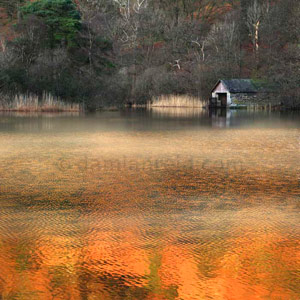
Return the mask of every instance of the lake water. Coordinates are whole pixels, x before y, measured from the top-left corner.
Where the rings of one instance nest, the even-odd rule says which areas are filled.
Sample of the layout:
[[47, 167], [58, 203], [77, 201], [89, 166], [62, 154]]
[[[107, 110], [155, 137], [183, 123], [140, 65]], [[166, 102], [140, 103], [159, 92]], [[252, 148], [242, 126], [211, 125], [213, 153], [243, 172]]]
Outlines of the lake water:
[[300, 115], [296, 113], [231, 111], [217, 111], [209, 114], [206, 110], [168, 109], [161, 109], [98, 113], [87, 115], [48, 115], [0, 114], [0, 299], [90, 299], [144, 299], [151, 300], [174, 299], [186, 300], [211, 299], [300, 299], [300, 213], [299, 161]]

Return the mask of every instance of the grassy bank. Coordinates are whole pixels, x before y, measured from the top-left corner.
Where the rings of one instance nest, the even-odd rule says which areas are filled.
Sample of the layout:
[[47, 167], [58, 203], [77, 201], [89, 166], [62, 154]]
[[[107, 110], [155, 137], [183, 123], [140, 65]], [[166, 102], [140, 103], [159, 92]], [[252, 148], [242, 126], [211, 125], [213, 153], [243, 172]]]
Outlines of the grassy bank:
[[48, 93], [44, 93], [41, 97], [31, 94], [26, 95], [22, 94], [17, 95], [12, 99], [9, 97], [4, 95], [0, 95], [0, 111], [25, 112], [78, 112], [83, 110], [80, 104], [76, 103], [67, 103], [63, 101], [59, 98], [55, 97]]

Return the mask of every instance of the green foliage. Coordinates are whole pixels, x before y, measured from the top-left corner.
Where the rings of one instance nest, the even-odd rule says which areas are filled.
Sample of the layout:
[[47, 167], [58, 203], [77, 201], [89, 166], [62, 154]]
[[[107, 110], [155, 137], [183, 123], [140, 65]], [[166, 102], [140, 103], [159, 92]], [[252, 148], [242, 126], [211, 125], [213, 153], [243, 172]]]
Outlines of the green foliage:
[[77, 33], [81, 27], [81, 19], [80, 14], [71, 0], [41, 0], [29, 3], [21, 8], [20, 11], [25, 19], [31, 16], [37, 17], [42, 20], [48, 29], [48, 37], [49, 47], [52, 48], [63, 43], [69, 46], [73, 44]]

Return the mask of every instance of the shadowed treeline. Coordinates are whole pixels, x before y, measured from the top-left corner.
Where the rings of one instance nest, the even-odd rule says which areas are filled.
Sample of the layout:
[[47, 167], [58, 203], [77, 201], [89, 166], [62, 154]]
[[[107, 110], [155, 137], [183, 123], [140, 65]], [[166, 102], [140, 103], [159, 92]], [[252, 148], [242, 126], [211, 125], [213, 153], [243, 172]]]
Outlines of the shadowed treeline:
[[11, 100], [17, 95], [30, 93], [39, 96], [46, 92], [71, 103], [79, 103], [86, 108], [93, 110], [105, 107], [116, 108], [127, 104], [142, 105], [163, 95], [177, 95], [195, 97], [202, 102], [208, 101], [212, 88], [219, 79], [250, 78], [257, 82], [265, 84], [273, 90], [271, 101], [275, 104], [281, 103], [282, 108], [299, 108], [299, 32], [298, 28], [299, 12], [299, 0], [293, 0], [175, 0], [130, 0], [126, 1], [102, 0], [39, 0], [35, 1], [23, 0], [2, 0], [0, 6], [0, 91]]

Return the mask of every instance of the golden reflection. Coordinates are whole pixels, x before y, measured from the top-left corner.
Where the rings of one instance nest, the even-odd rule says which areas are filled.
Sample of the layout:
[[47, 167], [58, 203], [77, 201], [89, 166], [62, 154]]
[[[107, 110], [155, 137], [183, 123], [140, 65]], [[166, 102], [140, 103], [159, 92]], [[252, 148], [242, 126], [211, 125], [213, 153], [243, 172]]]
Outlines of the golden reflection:
[[[0, 232], [2, 237], [0, 254], [1, 272], [1, 292], [4, 299], [19, 297], [23, 299], [63, 299], [80, 299], [82, 294], [99, 299], [125, 299], [124, 295], [130, 299], [257, 299], [264, 297], [275, 299], [296, 299], [298, 290], [299, 244], [290, 229], [295, 217], [277, 209], [271, 209], [268, 214], [252, 209], [244, 209], [237, 212], [222, 212], [203, 215], [195, 212], [191, 217], [203, 224], [203, 228], [194, 228], [193, 232], [188, 231], [191, 224], [179, 223], [181, 216], [165, 217], [160, 226], [151, 222], [151, 215], [141, 218], [134, 216], [128, 220], [124, 217], [111, 216], [104, 219], [101, 213], [82, 215], [78, 220], [75, 211], [69, 211], [67, 217], [57, 211], [55, 228], [49, 228], [54, 216], [47, 216], [42, 231], [35, 235], [28, 236], [18, 225], [23, 224], [25, 215], [21, 213], [15, 213], [18, 219], [9, 223], [13, 224], [13, 238], [3, 238], [12, 228], [6, 228]], [[68, 232], [76, 218], [78, 232]], [[31, 212], [29, 218], [34, 219], [40, 217], [41, 212]], [[249, 226], [248, 221], [254, 219], [258, 220], [254, 226]], [[145, 235], [145, 230], [152, 230], [152, 234]], [[172, 218], [176, 220], [175, 229], [172, 225]], [[265, 219], [270, 212], [269, 221]], [[275, 225], [275, 231], [270, 229]]]
[[221, 131], [217, 129], [169, 131], [91, 131], [54, 133], [43, 127], [43, 134], [36, 132], [0, 133], [0, 208], [0, 299], [9, 299], [164, 299], [298, 299], [300, 282], [298, 274], [300, 257], [299, 244], [299, 158], [298, 129], [247, 128]]
[[205, 109], [201, 108], [192, 108], [172, 107], [152, 107], [150, 110], [153, 116], [156, 117], [169, 117], [184, 118], [197, 117], [201, 116], [206, 115], [206, 113]]

